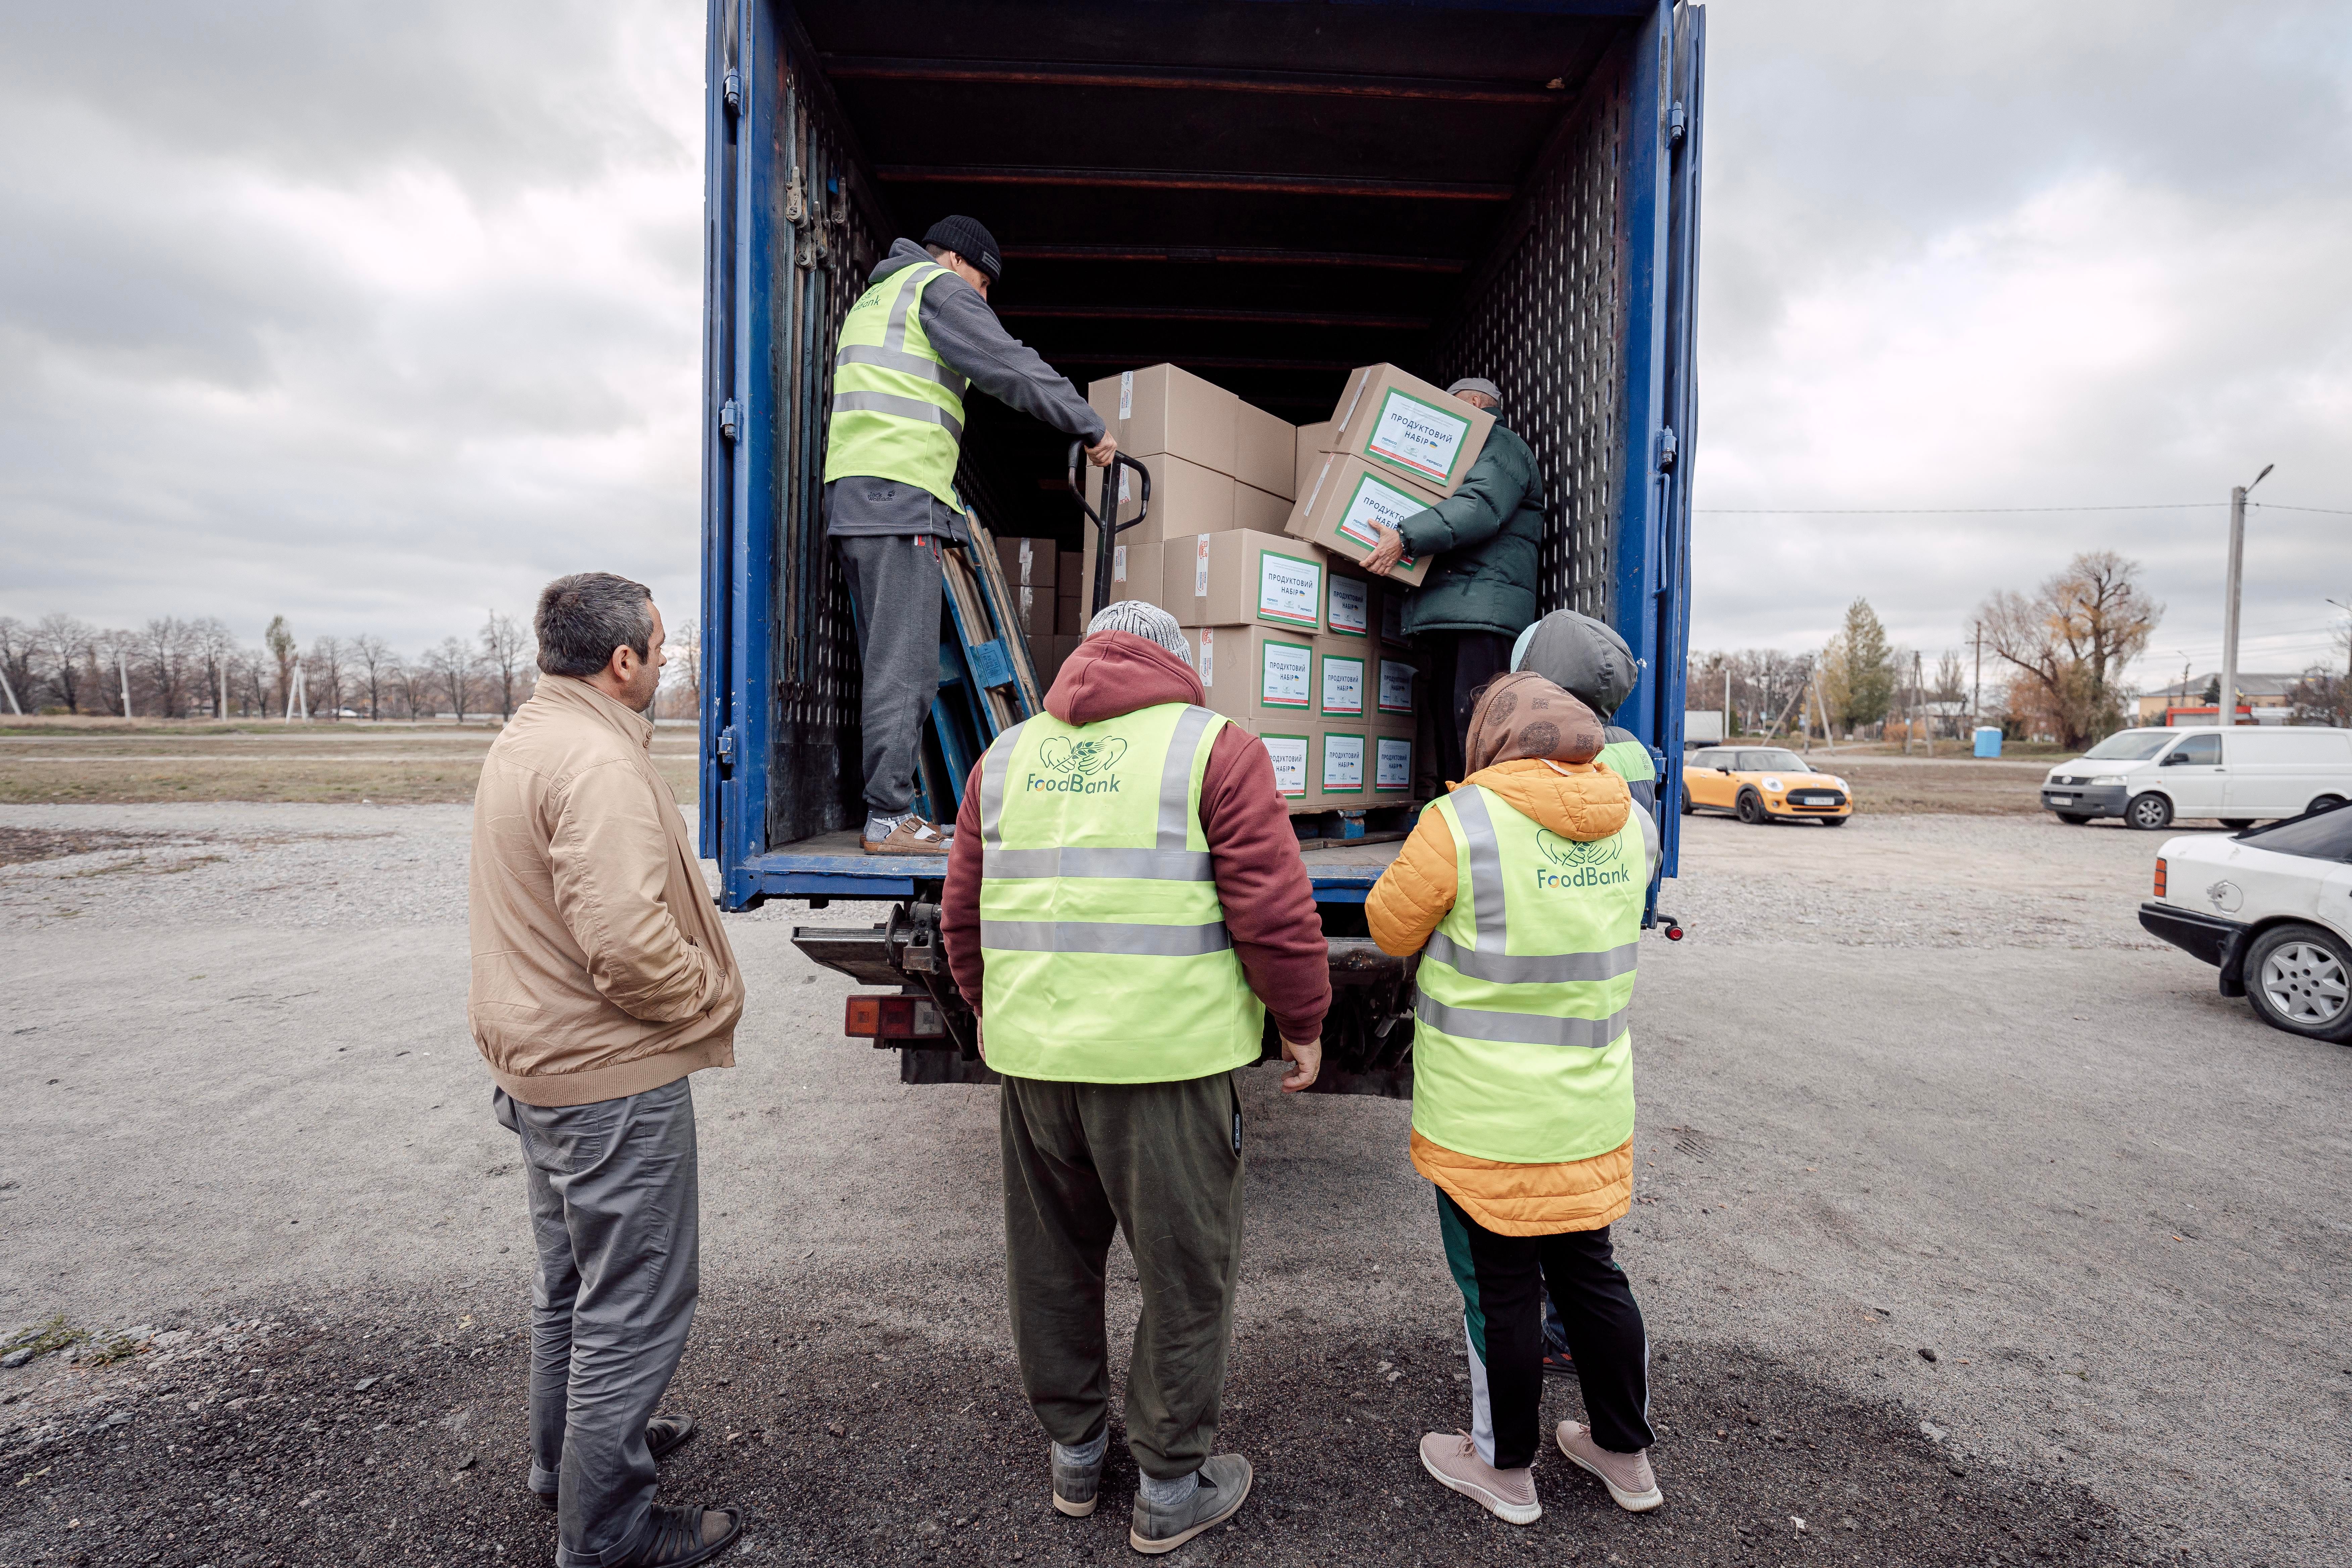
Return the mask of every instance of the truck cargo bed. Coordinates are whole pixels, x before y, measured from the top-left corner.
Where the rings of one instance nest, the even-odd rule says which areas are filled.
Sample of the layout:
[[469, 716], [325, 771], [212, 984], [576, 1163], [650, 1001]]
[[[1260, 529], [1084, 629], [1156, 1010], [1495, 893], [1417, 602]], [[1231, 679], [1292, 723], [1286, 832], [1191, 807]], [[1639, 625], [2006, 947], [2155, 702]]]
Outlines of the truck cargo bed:
[[[901, 857], [871, 857], [861, 851], [859, 830], [851, 828], [813, 837], [749, 858], [742, 868], [756, 879], [756, 897], [891, 900], [915, 900], [944, 877], [945, 862], [926, 863]], [[1318, 839], [1303, 856], [1318, 902], [1359, 904], [1401, 847], [1401, 841], [1391, 839], [1375, 844]]]

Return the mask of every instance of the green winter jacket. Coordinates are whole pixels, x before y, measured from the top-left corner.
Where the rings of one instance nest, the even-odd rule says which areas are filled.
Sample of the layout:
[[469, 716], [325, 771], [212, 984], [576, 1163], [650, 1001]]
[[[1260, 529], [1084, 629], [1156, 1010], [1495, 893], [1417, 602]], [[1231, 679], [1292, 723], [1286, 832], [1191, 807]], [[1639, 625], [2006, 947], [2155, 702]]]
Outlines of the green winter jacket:
[[1538, 618], [1538, 552], [1544, 524], [1542, 480], [1531, 450], [1519, 437], [1497, 423], [1463, 485], [1454, 495], [1405, 520], [1400, 526], [1410, 555], [1434, 557], [1425, 582], [1405, 602], [1403, 628], [1408, 635], [1438, 631], [1486, 631], [1512, 637]]

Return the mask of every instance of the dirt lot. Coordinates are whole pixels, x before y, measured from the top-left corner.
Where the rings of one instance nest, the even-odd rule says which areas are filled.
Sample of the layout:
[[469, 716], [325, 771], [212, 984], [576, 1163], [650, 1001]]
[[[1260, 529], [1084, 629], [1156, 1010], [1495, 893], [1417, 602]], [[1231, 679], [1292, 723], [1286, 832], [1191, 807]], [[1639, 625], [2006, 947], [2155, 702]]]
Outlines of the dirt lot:
[[[2151, 943], [2131, 921], [2158, 837], [2028, 816], [1873, 815], [1841, 831], [1694, 820], [1671, 902], [1690, 939], [1645, 942], [1637, 1027], [1639, 1204], [1617, 1237], [1651, 1327], [1664, 1510], [1626, 1517], [1558, 1462], [1538, 1469], [1546, 1518], [1526, 1531], [1496, 1525], [1419, 1475], [1412, 1437], [1464, 1420], [1458, 1313], [1397, 1101], [1277, 1096], [1265, 1072], [1245, 1074], [1251, 1217], [1225, 1438], [1260, 1464], [1260, 1489], [1233, 1531], [1185, 1549], [1192, 1563], [1559, 1561], [1635, 1563], [2340, 1563], [2352, 1523], [2352, 1371], [2341, 1333], [2352, 1268], [2344, 1115], [2352, 1054], [2266, 1031], [2193, 960]], [[464, 1021], [463, 805], [0, 805], [0, 918], [11, 1014], [0, 1076], [11, 1110], [0, 1156], [0, 1322], [143, 1331], [113, 1365], [41, 1358], [0, 1378], [0, 1564], [547, 1562], [549, 1519], [519, 1492], [526, 1230], [512, 1139], [496, 1127]], [[889, 1059], [839, 1037], [842, 982], [788, 944], [794, 910], [730, 919], [752, 998], [733, 1070], [699, 1075], [705, 1298], [676, 1396], [707, 1428], [671, 1465], [670, 1496], [750, 1509], [745, 1562], [1115, 1562], [1132, 1473], [1119, 1447], [1104, 1512], [1067, 1522], [1044, 1508], [1043, 1442], [1019, 1401], [1004, 1331], [992, 1091], [900, 1086]], [[1114, 1265], [1114, 1312], [1133, 1313], [1132, 1268]]]
[[[110, 720], [21, 720], [0, 726], [0, 804], [201, 802], [463, 803], [471, 801], [482, 757], [496, 732], [495, 722], [401, 724], [346, 721], [309, 724], [164, 722]], [[694, 799], [697, 745], [692, 726], [657, 729], [653, 749], [656, 763], [683, 804]]]

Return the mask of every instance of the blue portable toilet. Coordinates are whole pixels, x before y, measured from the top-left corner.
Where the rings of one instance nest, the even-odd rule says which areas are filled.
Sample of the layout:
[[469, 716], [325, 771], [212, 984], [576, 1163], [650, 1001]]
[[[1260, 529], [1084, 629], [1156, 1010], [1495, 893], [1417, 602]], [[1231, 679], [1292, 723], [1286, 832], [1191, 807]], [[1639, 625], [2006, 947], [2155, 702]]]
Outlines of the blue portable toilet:
[[1997, 727], [1979, 727], [1974, 730], [1974, 756], [1980, 758], [1996, 759], [2000, 757], [2002, 731]]

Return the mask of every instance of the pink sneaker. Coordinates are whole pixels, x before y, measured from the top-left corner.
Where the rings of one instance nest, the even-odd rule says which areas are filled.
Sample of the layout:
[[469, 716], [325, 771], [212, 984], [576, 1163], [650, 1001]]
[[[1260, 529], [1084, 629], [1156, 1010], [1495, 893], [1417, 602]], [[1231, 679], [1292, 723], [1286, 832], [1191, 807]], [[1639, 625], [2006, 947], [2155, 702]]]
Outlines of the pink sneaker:
[[1646, 1511], [1659, 1507], [1664, 1501], [1645, 1450], [1628, 1454], [1617, 1453], [1599, 1447], [1584, 1423], [1562, 1420], [1555, 1432], [1559, 1449], [1570, 1461], [1603, 1480], [1614, 1502], [1629, 1511]]
[[1480, 1458], [1474, 1442], [1466, 1433], [1446, 1434], [1430, 1433], [1422, 1439], [1418, 1452], [1424, 1468], [1441, 1485], [1472, 1499], [1506, 1521], [1517, 1525], [1532, 1524], [1543, 1514], [1533, 1486], [1531, 1468], [1501, 1471]]

